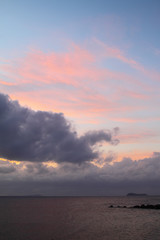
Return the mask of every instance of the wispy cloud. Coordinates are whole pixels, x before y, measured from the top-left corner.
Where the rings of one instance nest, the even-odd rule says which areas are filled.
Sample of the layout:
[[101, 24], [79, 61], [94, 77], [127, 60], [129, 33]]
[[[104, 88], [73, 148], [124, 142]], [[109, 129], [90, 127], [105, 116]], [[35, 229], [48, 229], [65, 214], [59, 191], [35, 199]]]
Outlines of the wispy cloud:
[[11, 86], [17, 85], [15, 83], [3, 81], [4, 80], [0, 80], [0, 85]]
[[155, 55], [160, 56], [160, 49], [156, 49], [158, 48], [154, 49], [154, 51]]
[[105, 57], [110, 58], [114, 58], [119, 60], [127, 64], [131, 67], [137, 70], [143, 74], [147, 77], [149, 77], [153, 80], [158, 81], [160, 81], [160, 72], [158, 72], [154, 70], [150, 70], [145, 67], [139, 62], [133, 59], [126, 56], [124, 52], [120, 49], [115, 47], [110, 47], [106, 44], [98, 39], [95, 39], [95, 41], [98, 45], [102, 47], [103, 53], [101, 54]]
[[[76, 112], [76, 108], [80, 112], [81, 107], [86, 114], [90, 113], [94, 115], [106, 112], [111, 112], [116, 110], [120, 111], [124, 111], [124, 105], [121, 101], [125, 95], [132, 103], [134, 99], [140, 99], [139, 104], [134, 105], [137, 109], [141, 107], [145, 104], [140, 100], [149, 100], [150, 86], [148, 86], [138, 79], [128, 74], [108, 69], [105, 67], [101, 67], [99, 63], [99, 57], [96, 52], [84, 49], [72, 43], [71, 46], [66, 52], [58, 53], [56, 52], [46, 53], [36, 50], [27, 53], [25, 57], [19, 59], [15, 59], [12, 63], [4, 64], [0, 66], [4, 73], [4, 75], [0, 82], [4, 86], [8, 87], [9, 92], [12, 97], [17, 98], [23, 103], [32, 103], [34, 107], [43, 105], [52, 107], [48, 96], [54, 96], [54, 108], [64, 112], [68, 115], [68, 112]], [[101, 46], [104, 57], [117, 58], [122, 61], [141, 71], [140, 64], [132, 59], [126, 57], [120, 49], [116, 48], [110, 48], [98, 40], [96, 40], [96, 44]], [[125, 107], [128, 112], [130, 110], [134, 107], [129, 102]], [[5, 76], [11, 78], [13, 82], [6, 81]], [[43, 94], [43, 99], [44, 105], [41, 100]], [[34, 101], [32, 99], [34, 95]], [[124, 88], [121, 87], [123, 84]]]

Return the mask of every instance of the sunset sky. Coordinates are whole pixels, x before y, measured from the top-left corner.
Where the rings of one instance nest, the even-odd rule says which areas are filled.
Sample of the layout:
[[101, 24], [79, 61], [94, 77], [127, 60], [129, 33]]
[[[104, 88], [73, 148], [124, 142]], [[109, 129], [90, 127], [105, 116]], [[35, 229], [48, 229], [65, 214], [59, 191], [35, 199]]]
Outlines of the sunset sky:
[[111, 0], [88, 0], [83, 1], [63, 0], [37, 0], [31, 1], [7, 0], [0, 3], [0, 141], [0, 182], [1, 188], [0, 195], [33, 194], [64, 195], [95, 195], [124, 194], [128, 191], [144, 191], [157, 195], [160, 181], [160, 26], [160, 0]]

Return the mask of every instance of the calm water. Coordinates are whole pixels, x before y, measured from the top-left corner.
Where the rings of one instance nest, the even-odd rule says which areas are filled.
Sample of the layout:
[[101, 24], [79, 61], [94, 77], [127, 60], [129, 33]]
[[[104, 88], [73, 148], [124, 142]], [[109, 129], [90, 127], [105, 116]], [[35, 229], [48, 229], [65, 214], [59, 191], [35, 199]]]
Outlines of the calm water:
[[160, 203], [160, 197], [74, 197], [59, 197], [55, 198], [0, 198], [0, 240], [127, 240], [160, 240], [160, 210], [142, 209], [108, 208], [111, 204], [116, 205], [122, 205], [131, 206], [144, 203], [147, 204], [156, 204]]

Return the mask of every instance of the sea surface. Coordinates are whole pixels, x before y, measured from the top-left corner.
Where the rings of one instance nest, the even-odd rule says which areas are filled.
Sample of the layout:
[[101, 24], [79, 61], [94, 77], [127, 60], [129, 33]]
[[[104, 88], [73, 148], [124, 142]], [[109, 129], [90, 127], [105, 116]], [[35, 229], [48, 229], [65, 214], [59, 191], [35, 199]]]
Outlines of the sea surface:
[[116, 208], [109, 208], [110, 205], [117, 206], [130, 206], [144, 204], [160, 204], [160, 197], [146, 196], [148, 197], [0, 197], [0, 240], [160, 240], [160, 210], [148, 209]]

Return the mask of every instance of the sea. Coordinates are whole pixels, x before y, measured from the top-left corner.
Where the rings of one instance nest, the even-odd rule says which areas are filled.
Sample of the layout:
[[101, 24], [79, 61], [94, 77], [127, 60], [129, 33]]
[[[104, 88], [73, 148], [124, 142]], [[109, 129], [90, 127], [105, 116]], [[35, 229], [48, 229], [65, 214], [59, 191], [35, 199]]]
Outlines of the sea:
[[[129, 208], [135, 205], [146, 204], [160, 204], [160, 196], [131, 196], [129, 197], [125, 196], [123, 197], [0, 197], [0, 240], [160, 240], [160, 210], [148, 209], [139, 209]], [[118, 206], [126, 206], [127, 208], [116, 207]], [[108, 207], [113, 204], [113, 209]]]

